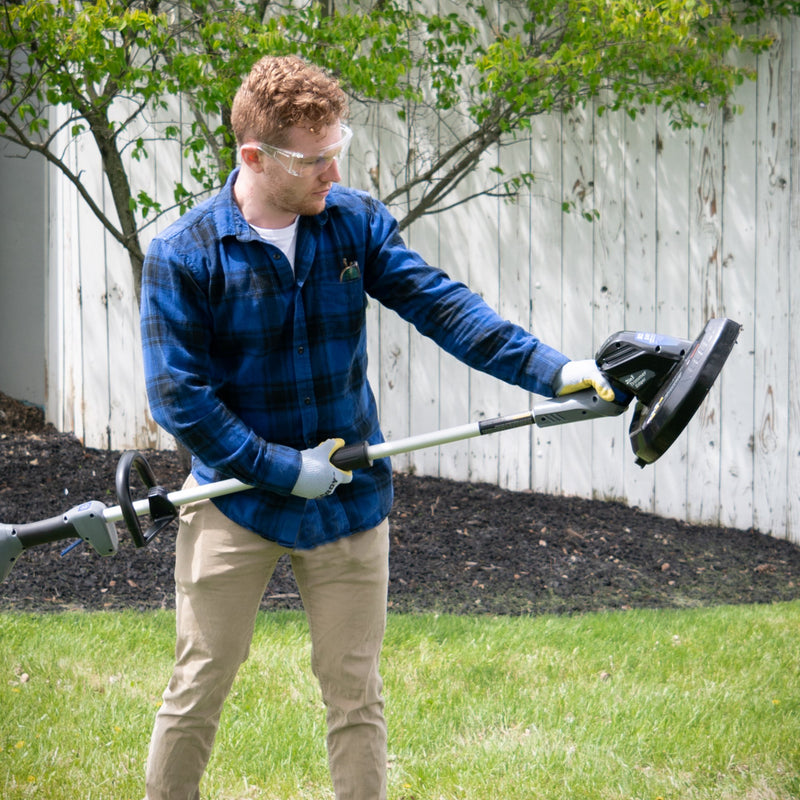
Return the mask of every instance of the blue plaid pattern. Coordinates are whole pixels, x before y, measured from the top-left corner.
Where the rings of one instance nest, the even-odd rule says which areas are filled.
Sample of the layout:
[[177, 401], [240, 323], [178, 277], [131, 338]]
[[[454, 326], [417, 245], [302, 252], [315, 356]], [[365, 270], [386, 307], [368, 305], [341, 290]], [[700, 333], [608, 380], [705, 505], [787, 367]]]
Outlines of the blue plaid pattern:
[[299, 219], [295, 275], [282, 252], [259, 238], [247, 224], [232, 196], [235, 171], [219, 194], [194, 209], [152, 241], [146, 257], [142, 285], [141, 325], [147, 393], [153, 418], [194, 454], [193, 473], [201, 485], [233, 476], [255, 488], [213, 500], [226, 517], [286, 547], [309, 548], [376, 525], [389, 513], [392, 502], [391, 466], [387, 458], [355, 473], [352, 483], [340, 486], [332, 496], [309, 501], [290, 495], [302, 464], [299, 451], [334, 436], [348, 443], [383, 441], [374, 398], [367, 380], [366, 304], [368, 295], [393, 310], [464, 363], [532, 392], [549, 395], [555, 374], [568, 359], [492, 311], [481, 298], [406, 247], [388, 210], [368, 194], [334, 185], [323, 214]]

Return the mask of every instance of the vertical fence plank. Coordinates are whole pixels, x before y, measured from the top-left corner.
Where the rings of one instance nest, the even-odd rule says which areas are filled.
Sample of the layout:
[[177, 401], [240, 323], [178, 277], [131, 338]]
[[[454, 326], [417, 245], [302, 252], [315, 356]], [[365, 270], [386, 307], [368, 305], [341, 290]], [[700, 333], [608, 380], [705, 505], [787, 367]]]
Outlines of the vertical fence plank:
[[[440, 348], [431, 340], [411, 328], [409, 342], [410, 349], [409, 374], [410, 405], [413, 409], [410, 419], [410, 432], [412, 436], [439, 429], [441, 408], [448, 405], [449, 397], [443, 396], [443, 392], [449, 393], [452, 388], [442, 384], [440, 377]], [[440, 240], [439, 219], [437, 215], [419, 221], [413, 228], [408, 241], [428, 263], [439, 265], [443, 248]], [[426, 475], [439, 475], [440, 447], [430, 447], [416, 451], [409, 457], [414, 470]]]
[[[410, 333], [408, 325], [393, 312], [382, 307], [379, 313], [379, 335], [380, 401], [379, 410], [382, 429], [388, 440], [403, 438], [410, 435], [409, 381]], [[378, 136], [378, 146], [380, 157], [380, 173], [378, 177], [381, 193], [391, 187], [391, 175], [401, 170], [406, 161], [408, 134], [406, 126], [390, 113], [381, 115]], [[392, 458], [393, 467], [397, 470], [404, 471], [409, 468], [410, 458], [406, 453]], [[402, 213], [402, 204], [394, 209], [397, 214]]]
[[[689, 146], [687, 133], [674, 131], [666, 114], [658, 112], [656, 118], [656, 170], [658, 235], [656, 253], [656, 329], [661, 333], [678, 337], [688, 337], [687, 311], [688, 307], [688, 273], [687, 263], [689, 244]], [[681, 517], [686, 510], [687, 450], [686, 435], [682, 435], [653, 467], [655, 486], [654, 512], [670, 517]]]
[[[378, 196], [380, 192], [381, 163], [379, 145], [379, 132], [381, 124], [381, 115], [378, 109], [370, 108], [351, 120], [354, 133], [353, 144], [350, 149], [343, 176], [345, 183], [369, 192], [372, 196]], [[366, 313], [368, 360], [367, 378], [374, 395], [378, 409], [381, 409], [381, 342], [380, 331], [381, 307], [376, 301], [368, 297]]]
[[751, 113], [737, 114], [723, 112], [724, 191], [722, 213], [722, 254], [724, 315], [740, 323], [742, 327], [737, 343], [719, 379], [721, 404], [720, 432], [720, 522], [725, 525], [737, 523], [745, 528], [753, 525], [753, 391], [754, 381], [753, 364], [755, 313], [753, 304], [757, 269], [755, 248], [757, 175], [755, 146], [757, 135], [756, 115], [752, 111], [756, 106], [757, 96], [755, 83], [749, 82], [739, 90], [737, 98]]
[[[591, 289], [593, 300], [592, 347], [585, 357], [591, 357], [612, 333], [624, 328], [625, 290], [624, 264], [625, 242], [624, 166], [627, 158], [623, 116], [618, 114], [604, 114], [594, 120], [595, 138], [594, 190], [597, 216], [593, 224], [593, 249], [594, 271]], [[592, 440], [592, 494], [599, 499], [620, 499], [624, 476], [623, 458], [627, 457], [624, 420], [621, 416], [587, 423]]]
[[[722, 180], [721, 111], [715, 107], [705, 111], [700, 126], [692, 131], [692, 180], [689, 264], [689, 312], [688, 339], [697, 336], [708, 319], [719, 316], [722, 309], [722, 244], [721, 240]], [[699, 410], [686, 428], [688, 454], [687, 469], [691, 479], [687, 481], [687, 517], [691, 520], [711, 519], [717, 522], [719, 510], [720, 458], [720, 398], [719, 384], [715, 384]]]
[[[593, 212], [596, 206], [595, 181], [593, 155], [594, 146], [593, 109], [591, 105], [587, 108], [577, 107], [566, 115], [564, 131], [563, 188], [565, 200], [573, 204], [572, 210], [564, 219], [562, 250], [564, 277], [562, 304], [562, 348], [565, 355], [575, 360], [591, 357], [593, 353], [593, 296], [594, 279], [593, 256], [593, 224], [583, 216]], [[568, 495], [591, 496], [592, 488], [591, 448], [592, 436], [590, 426], [578, 424], [564, 425], [562, 440], [564, 459], [561, 478], [562, 492]]]
[[[787, 442], [787, 497], [784, 534], [790, 540], [800, 543], [800, 389], [797, 378], [800, 374], [800, 133], [800, 104], [791, 102], [790, 197], [791, 219], [789, 265], [789, 306], [790, 310], [788, 344], [788, 388], [789, 392]], [[790, 97], [797, 98], [800, 94], [800, 18], [794, 17], [787, 27], [792, 42], [791, 57]]]
[[[113, 354], [107, 361], [108, 381], [107, 391], [108, 403], [108, 447], [119, 447], [122, 442], [135, 441], [144, 421], [136, 414], [141, 404], [129, 402], [137, 385], [139, 357], [138, 314], [130, 259], [127, 251], [108, 235], [104, 235], [105, 262], [102, 277], [104, 289], [103, 307], [107, 310], [105, 335], [109, 343], [113, 342]], [[135, 178], [134, 191], [144, 190], [153, 197], [155, 193], [154, 158], [135, 162], [127, 151], [124, 157], [126, 171]], [[107, 191], [107, 213], [116, 220], [112, 199]], [[116, 113], [124, 116], [127, 110], [124, 104]]]
[[114, 355], [109, 360], [109, 446], [121, 449], [125, 442], [135, 441], [140, 431], [147, 430], [140, 403], [131, 402], [131, 398], [140, 394], [139, 387], [144, 384], [139, 354], [140, 346], [138, 331], [138, 311], [133, 284], [130, 261], [126, 251], [114, 243], [109, 243], [109, 256], [106, 272], [107, 290], [106, 301], [109, 311], [108, 337], [114, 344]]
[[[470, 285], [470, 262], [467, 254], [472, 240], [471, 217], [462, 217], [461, 211], [468, 207], [469, 203], [452, 212], [436, 214], [439, 233], [439, 245], [436, 253], [437, 265], [443, 269], [454, 279]], [[441, 393], [440, 398], [439, 421], [441, 428], [467, 423], [471, 419], [470, 368], [441, 349], [438, 354]], [[465, 480], [470, 478], [471, 452], [471, 442], [463, 440], [439, 447], [439, 476], [455, 480]], [[437, 13], [444, 14], [465, 10], [454, 0], [436, 0]], [[446, 125], [436, 129], [441, 143], [450, 134]]]
[[[66, 181], [62, 180], [58, 171], [54, 166], [48, 166], [46, 184], [47, 215], [49, 220], [47, 246], [45, 258], [46, 267], [45, 278], [45, 316], [47, 327], [45, 342], [45, 363], [46, 420], [62, 431], [73, 430], [67, 426], [64, 413], [63, 394], [67, 385], [65, 355], [63, 347], [63, 317], [75, 307], [69, 302], [63, 291], [63, 284], [65, 268], [65, 254], [69, 245], [69, 216], [65, 201], [65, 191]], [[56, 136], [56, 142], [62, 149], [67, 160], [71, 157], [66, 140], [66, 132]], [[60, 108], [51, 110], [50, 126], [55, 130], [60, 124]]]
[[[531, 273], [530, 247], [531, 233], [529, 192], [522, 190], [513, 202], [499, 197], [496, 201], [498, 284], [498, 312], [503, 317], [527, 330], [532, 330]], [[495, 435], [499, 454], [498, 481], [501, 487], [517, 490], [525, 490], [531, 487], [531, 456], [532, 438], [529, 430], [522, 428]], [[531, 142], [527, 135], [498, 148], [496, 165], [503, 177], [531, 172]], [[517, 387], [498, 383], [498, 414], [516, 413], [530, 407], [533, 397]], [[524, 14], [511, 5], [496, 1], [498, 28], [505, 24], [519, 26], [524, 23]]]
[[[539, 339], [556, 348], [562, 347], [563, 266], [562, 255], [562, 228], [565, 217], [561, 207], [562, 187], [562, 117], [558, 115], [536, 117], [533, 124], [531, 155], [531, 169], [535, 179], [530, 198], [530, 222], [532, 329]], [[560, 492], [563, 454], [561, 427], [532, 429], [533, 453], [531, 487], [540, 491], [554, 494]]]
[[[625, 124], [626, 155], [623, 175], [625, 212], [624, 221], [624, 329], [628, 330], [652, 332], [656, 331], [656, 263], [658, 228], [657, 222], [656, 139], [656, 113], [651, 109]], [[634, 405], [624, 416], [623, 483], [626, 501], [645, 510], [652, 510], [654, 501], [654, 470], [650, 468], [643, 469], [635, 465], [627, 434]]]
[[[513, 203], [498, 199], [497, 213], [499, 284], [499, 313], [505, 318], [527, 330], [531, 329], [530, 273], [530, 205], [527, 192]], [[526, 429], [517, 429], [496, 435], [499, 452], [499, 484], [505, 488], [516, 489], [530, 489], [531, 437]], [[507, 174], [530, 171], [530, 141], [523, 140], [501, 149], [498, 165]], [[502, 384], [498, 385], [500, 413], [507, 414], [525, 410], [531, 404], [531, 396], [517, 387]]]
[[[449, 407], [451, 400], [449, 393], [455, 389], [442, 381], [442, 351], [435, 343], [412, 328], [410, 332], [410, 359], [409, 363], [410, 405], [413, 411], [410, 417], [410, 430], [412, 435], [427, 433], [442, 427], [442, 410]], [[424, 217], [411, 226], [407, 240], [426, 262], [450, 272], [453, 265], [444, 257], [452, 252], [449, 241], [442, 241], [441, 214]], [[428, 475], [439, 475], [443, 447], [432, 447], [419, 450], [409, 455], [410, 465], [414, 471]], [[442, 132], [438, 121], [432, 120], [428, 123], [437, 145], [441, 142]]]
[[[481, 195], [462, 207], [465, 217], [461, 221], [469, 235], [462, 238], [465, 259], [468, 266], [468, 285], [494, 309], [500, 306], [499, 239], [496, 199], [482, 193], [495, 184], [497, 176], [491, 169], [497, 165], [497, 151], [493, 148], [485, 153], [475, 169], [464, 181], [459, 189], [459, 196]], [[469, 372], [470, 421], [477, 422], [494, 417], [501, 413], [500, 402], [501, 385], [495, 378], [476, 370]], [[473, 481], [498, 483], [501, 436], [469, 439], [469, 478]], [[482, 28], [485, 38], [495, 25], [502, 26], [500, 3], [484, 6], [489, 16]], [[445, 4], [439, 4], [443, 12]]]
[[758, 228], [756, 238], [757, 266], [755, 304], [757, 319], [755, 335], [755, 439], [754, 522], [758, 529], [780, 535], [784, 534], [787, 488], [787, 466], [785, 446], [788, 426], [787, 403], [789, 382], [787, 372], [789, 340], [789, 267], [790, 235], [788, 195], [791, 175], [788, 104], [790, 100], [790, 56], [782, 30], [775, 25], [776, 43], [758, 75], [758, 117], [759, 121], [757, 207]]
[[[466, 423], [471, 420], [470, 369], [451, 355], [441, 350], [437, 354], [441, 388], [438, 420], [442, 428]], [[469, 284], [469, 261], [463, 251], [463, 245], [471, 241], [471, 236], [464, 233], [469, 230], [468, 223], [457, 214], [438, 215], [440, 241], [438, 252], [439, 265], [454, 279]], [[465, 441], [455, 442], [439, 448], [439, 476], [455, 480], [466, 480], [470, 474], [470, 442]]]
[[[465, 218], [461, 220], [470, 235], [462, 239], [457, 251], [468, 266], [468, 285], [494, 309], [498, 309], [500, 299], [499, 294], [498, 234], [497, 229], [496, 202], [488, 196], [481, 196], [470, 202], [464, 209]], [[500, 412], [500, 390], [498, 381], [485, 373], [470, 369], [469, 376], [469, 421], [477, 422], [497, 416]], [[499, 456], [499, 437], [487, 437], [469, 440], [469, 477], [472, 481], [497, 483], [498, 478]], [[476, 171], [464, 181], [463, 191], [468, 194], [480, 191], [495, 178], [483, 162]]]
[[[109, 438], [109, 364], [108, 309], [106, 301], [106, 285], [104, 276], [106, 265], [106, 232], [97, 218], [83, 202], [76, 198], [77, 233], [72, 270], [73, 285], [80, 298], [80, 314], [75, 321], [74, 338], [80, 360], [74, 362], [81, 380], [76, 382], [75, 433], [88, 447], [107, 447]], [[114, 221], [115, 215], [107, 195], [107, 187], [98, 152], [92, 139], [85, 134], [78, 140], [78, 162], [84, 171], [81, 177], [83, 183], [94, 197], [102, 197], [105, 212]], [[93, 167], [86, 170], [87, 163]]]

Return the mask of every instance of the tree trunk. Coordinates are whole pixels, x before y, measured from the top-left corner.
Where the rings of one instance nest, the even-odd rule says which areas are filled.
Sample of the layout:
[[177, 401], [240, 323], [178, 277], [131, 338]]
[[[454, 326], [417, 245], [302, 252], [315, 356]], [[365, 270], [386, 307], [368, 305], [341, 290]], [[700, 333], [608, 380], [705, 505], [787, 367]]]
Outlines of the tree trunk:
[[85, 113], [85, 118], [89, 121], [91, 131], [100, 153], [104, 171], [107, 178], [122, 234], [118, 239], [128, 252], [130, 259], [137, 305], [141, 297], [141, 284], [144, 256], [141, 246], [133, 206], [130, 182], [117, 145], [117, 141], [109, 121], [103, 114], [94, 111]]

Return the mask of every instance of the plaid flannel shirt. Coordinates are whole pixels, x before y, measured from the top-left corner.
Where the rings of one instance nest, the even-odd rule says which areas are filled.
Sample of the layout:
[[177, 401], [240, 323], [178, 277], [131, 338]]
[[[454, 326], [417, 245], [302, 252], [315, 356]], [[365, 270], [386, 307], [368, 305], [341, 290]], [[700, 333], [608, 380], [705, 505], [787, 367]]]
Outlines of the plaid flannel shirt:
[[406, 247], [387, 208], [365, 193], [334, 185], [323, 213], [299, 220], [295, 273], [282, 251], [263, 241], [248, 225], [232, 196], [236, 170], [219, 194], [195, 208], [152, 241], [146, 257], [142, 285], [141, 325], [147, 393], [153, 418], [194, 454], [193, 473], [201, 485], [233, 476], [255, 488], [213, 500], [223, 513], [240, 525], [290, 548], [307, 548], [376, 526], [389, 512], [392, 502], [390, 459], [378, 460], [370, 469], [356, 470], [351, 484], [340, 485], [334, 495], [308, 501], [290, 494], [301, 469], [300, 451], [333, 436], [349, 443], [383, 441], [373, 394], [367, 380], [366, 296], [392, 309], [462, 362], [532, 392], [549, 395], [555, 373], [568, 359], [490, 309], [481, 298]]

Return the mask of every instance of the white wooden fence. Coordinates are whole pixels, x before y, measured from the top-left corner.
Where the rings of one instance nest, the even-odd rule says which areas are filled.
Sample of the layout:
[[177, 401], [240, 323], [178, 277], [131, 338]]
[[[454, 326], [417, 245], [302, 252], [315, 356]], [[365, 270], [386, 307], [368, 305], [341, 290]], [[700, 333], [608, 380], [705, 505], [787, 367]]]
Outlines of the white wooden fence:
[[[595, 116], [590, 109], [535, 120], [531, 139], [503, 149], [497, 159], [535, 172], [535, 189], [512, 206], [485, 197], [441, 216], [423, 218], [407, 232], [410, 245], [479, 292], [504, 315], [575, 358], [588, 358], [612, 331], [635, 328], [694, 339], [710, 316], [728, 316], [743, 324], [739, 342], [705, 404], [675, 445], [653, 467], [636, 468], [626, 435], [630, 416], [548, 429], [517, 430], [396, 457], [395, 469], [526, 490], [617, 500], [670, 517], [759, 530], [800, 542], [800, 392], [797, 387], [800, 339], [800, 175], [797, 156], [800, 121], [800, 27], [796, 20], [776, 23], [777, 47], [758, 61], [758, 81], [743, 86], [734, 100], [746, 109], [742, 115], [707, 108], [703, 127], [677, 134], [655, 109], [632, 120], [623, 115]], [[91, 447], [141, 448], [171, 445], [148, 415], [143, 387], [135, 303], [127, 258], [58, 174], [50, 173], [48, 203], [50, 225], [47, 288], [47, 416], [59, 429], [73, 431]], [[529, 408], [534, 398], [458, 364], [388, 311], [371, 304], [370, 374], [387, 438], [395, 438]], [[375, 116], [355, 120], [360, 132], [349, 163], [348, 182], [369, 190], [369, 169], [384, 179], [403, 150]], [[180, 153], [165, 148], [135, 170], [144, 182], [167, 185], [180, 167]], [[89, 142], [79, 142], [70, 155], [103, 191], [100, 171], [86, 169], [93, 156]], [[600, 214], [594, 223], [561, 211], [564, 200]], [[474, 189], [491, 181], [490, 160], [472, 179]]]

